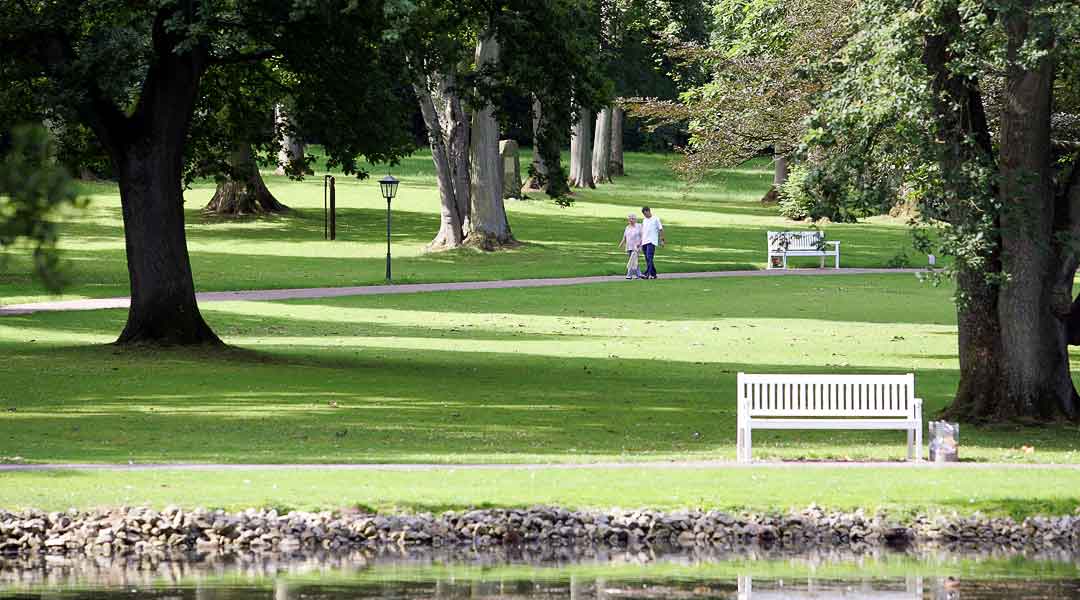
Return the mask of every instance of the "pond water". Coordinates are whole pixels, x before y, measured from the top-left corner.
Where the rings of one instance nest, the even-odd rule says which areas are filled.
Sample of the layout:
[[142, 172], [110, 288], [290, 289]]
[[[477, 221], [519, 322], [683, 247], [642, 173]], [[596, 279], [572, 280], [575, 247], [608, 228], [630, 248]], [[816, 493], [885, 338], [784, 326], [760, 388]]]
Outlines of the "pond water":
[[721, 598], [737, 600], [822, 599], [869, 600], [963, 600], [1080, 599], [1080, 556], [1062, 554], [1037, 556], [942, 552], [886, 552], [857, 555], [830, 553], [787, 555], [760, 553], [717, 555], [701, 552], [663, 554], [650, 551], [601, 552], [586, 556], [547, 553], [479, 553], [434, 551], [420, 554], [363, 553], [315, 556], [219, 555], [189, 555], [174, 558], [114, 559], [99, 557], [32, 559], [0, 558], [0, 599], [207, 600], [441, 599], [538, 600], [556, 598], [586, 599]]

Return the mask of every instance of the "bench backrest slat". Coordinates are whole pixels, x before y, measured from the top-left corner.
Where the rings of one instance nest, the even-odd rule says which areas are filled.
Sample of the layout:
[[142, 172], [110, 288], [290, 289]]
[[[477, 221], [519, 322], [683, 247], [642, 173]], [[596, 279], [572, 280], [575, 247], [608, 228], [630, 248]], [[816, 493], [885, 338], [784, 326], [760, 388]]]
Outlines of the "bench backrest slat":
[[745, 416], [840, 417], [882, 417], [913, 416], [915, 412], [914, 374], [894, 375], [781, 375], [739, 373], [737, 383], [740, 412], [745, 411]]
[[768, 245], [771, 250], [818, 250], [822, 245], [823, 237], [823, 233], [819, 231], [783, 232], [769, 231], [767, 234]]

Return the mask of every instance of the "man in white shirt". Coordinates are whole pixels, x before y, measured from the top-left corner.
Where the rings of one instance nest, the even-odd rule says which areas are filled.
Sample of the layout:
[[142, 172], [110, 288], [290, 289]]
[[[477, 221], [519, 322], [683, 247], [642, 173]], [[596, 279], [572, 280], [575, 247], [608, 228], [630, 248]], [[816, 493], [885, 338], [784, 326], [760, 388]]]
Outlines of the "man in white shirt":
[[646, 206], [641, 209], [644, 216], [641, 226], [642, 230], [642, 248], [646, 259], [647, 267], [643, 277], [647, 279], [656, 279], [658, 275], [653, 262], [655, 250], [658, 245], [664, 245], [665, 241], [663, 227], [659, 218], [653, 216], [650, 207]]

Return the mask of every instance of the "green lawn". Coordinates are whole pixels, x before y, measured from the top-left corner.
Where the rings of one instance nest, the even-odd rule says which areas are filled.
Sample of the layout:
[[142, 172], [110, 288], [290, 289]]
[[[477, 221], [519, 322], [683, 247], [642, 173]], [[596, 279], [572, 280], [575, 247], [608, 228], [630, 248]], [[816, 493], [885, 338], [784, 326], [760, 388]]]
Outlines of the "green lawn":
[[[212, 326], [236, 349], [217, 352], [124, 350], [105, 345], [123, 325], [124, 311], [39, 314], [0, 319], [1, 381], [0, 454], [34, 461], [377, 462], [541, 462], [734, 458], [736, 373], [740, 371], [825, 372], [915, 372], [928, 419], [947, 403], [956, 386], [955, 325], [948, 290], [926, 286], [909, 273], [874, 277], [844, 276], [635, 281], [555, 288], [489, 290], [281, 302], [208, 303], [203, 307]], [[755, 433], [757, 456], [764, 458], [900, 459], [906, 450], [903, 432], [820, 431]], [[1076, 426], [1036, 428], [1001, 427], [962, 430], [963, 457], [981, 461], [1080, 462], [1080, 430]], [[1035, 454], [1021, 454], [1021, 445], [1035, 446]]]
[[515, 507], [549, 504], [571, 508], [594, 507], [652, 508], [670, 510], [690, 507], [764, 511], [803, 508], [811, 504], [844, 509], [886, 510], [897, 515], [918, 512], [980, 512], [1022, 517], [1034, 514], [1071, 514], [1080, 504], [1080, 469], [1030, 470], [1003, 468], [973, 470], [939, 469], [847, 469], [832, 467], [793, 466], [778, 468], [734, 469], [730, 468], [470, 470], [448, 468], [429, 471], [320, 471], [316, 469], [253, 471], [56, 472], [0, 474], [0, 506], [7, 508], [34, 507], [45, 510], [65, 510], [70, 507], [149, 505], [160, 508], [170, 504], [240, 510], [253, 506], [270, 506], [282, 509], [334, 509], [358, 505], [379, 510], [438, 511], [482, 506]]
[[[626, 281], [573, 287], [491, 290], [277, 302], [204, 303], [208, 323], [232, 346], [227, 350], [153, 350], [110, 347], [126, 317], [122, 310], [0, 317], [0, 461], [299, 463], [342, 462], [537, 463], [734, 459], [736, 372], [915, 372], [928, 419], [948, 403], [957, 383], [956, 328], [950, 289], [926, 286], [910, 274]], [[764, 508], [821, 504], [970, 510], [1068, 512], [1077, 506], [1076, 470], [827, 470], [794, 467], [780, 470], [556, 470], [414, 473], [261, 472], [1, 474], [0, 506], [60, 507], [118, 503], [326, 506], [354, 503], [411, 508], [549, 502], [572, 505], [745, 506]], [[635, 155], [628, 160], [632, 176], [582, 196], [569, 210], [538, 200], [510, 204], [510, 218], [525, 246], [512, 252], [420, 254], [434, 230], [436, 202], [426, 158], [409, 159], [397, 173], [407, 180], [397, 204], [396, 272], [402, 280], [425, 281], [616, 273], [624, 263], [616, 248], [623, 214], [648, 201], [665, 221], [671, 245], [660, 256], [661, 270], [762, 268], [764, 230], [793, 228], [756, 202], [769, 177], [761, 165], [725, 173], [687, 193], [664, 177], [664, 157]], [[382, 276], [381, 215], [373, 183], [341, 182], [342, 241], [321, 241], [320, 185], [271, 181], [284, 201], [302, 209], [298, 216], [204, 223], [197, 212], [209, 187], [189, 191], [189, 233], [200, 290], [376, 283]], [[75, 297], [123, 294], [126, 279], [115, 190], [101, 183], [92, 209], [64, 224]], [[1006, 426], [961, 429], [962, 457], [968, 461], [1080, 463], [1080, 428]], [[762, 432], [754, 436], [758, 458], [899, 460], [906, 452], [903, 432]], [[881, 266], [908, 245], [904, 225], [881, 217], [860, 225], [830, 226], [830, 234], [843, 241], [845, 266]], [[1, 303], [41, 296], [14, 257], [0, 283]]]
[[[507, 201], [510, 224], [523, 247], [493, 255], [471, 250], [432, 254], [422, 252], [438, 229], [438, 198], [429, 154], [420, 153], [393, 170], [403, 181], [393, 207], [394, 278], [399, 282], [444, 281], [611, 274], [624, 270], [625, 258], [616, 248], [627, 214], [649, 203], [665, 224], [669, 245], [660, 253], [659, 268], [666, 272], [762, 268], [765, 264], [764, 231], [807, 227], [778, 218], [775, 207], [763, 207], [758, 201], [772, 180], [767, 162], [757, 161], [742, 169], [728, 170], [689, 190], [670, 175], [668, 155], [628, 154], [628, 176], [594, 190], [580, 191], [575, 206], [561, 209], [540, 193], [532, 201]], [[337, 178], [338, 241], [323, 240], [323, 183], [319, 177], [297, 182], [265, 173], [270, 190], [297, 212], [275, 218], [208, 220], [200, 211], [213, 193], [213, 184], [203, 183], [186, 192], [187, 232], [197, 290], [204, 291], [242, 289], [355, 285], [382, 282], [385, 268], [385, 203], [373, 178], [362, 182], [342, 175]], [[83, 184], [92, 202], [89, 210], [71, 215], [63, 225], [61, 235], [71, 284], [64, 293], [70, 298], [127, 295], [128, 286], [119, 198], [115, 184]], [[904, 222], [883, 217], [858, 225], [829, 225], [827, 234], [842, 241], [842, 266], [882, 266], [904, 249], [916, 264], [925, 264], [925, 257], [915, 258]], [[30, 263], [14, 251], [6, 263], [0, 263], [0, 305], [41, 299], [44, 293], [30, 277]], [[793, 264], [815, 266], [816, 259], [802, 259]]]

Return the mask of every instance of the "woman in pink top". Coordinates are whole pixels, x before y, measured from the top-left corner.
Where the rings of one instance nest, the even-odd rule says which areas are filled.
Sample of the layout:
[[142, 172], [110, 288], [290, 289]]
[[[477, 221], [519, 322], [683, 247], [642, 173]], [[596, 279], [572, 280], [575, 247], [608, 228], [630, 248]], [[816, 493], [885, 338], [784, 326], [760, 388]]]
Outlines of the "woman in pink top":
[[623, 237], [618, 246], [625, 250], [628, 254], [627, 272], [626, 279], [641, 279], [639, 267], [639, 256], [641, 248], [642, 234], [641, 226], [636, 223], [636, 214], [629, 214], [627, 218], [628, 223], [624, 231]]

